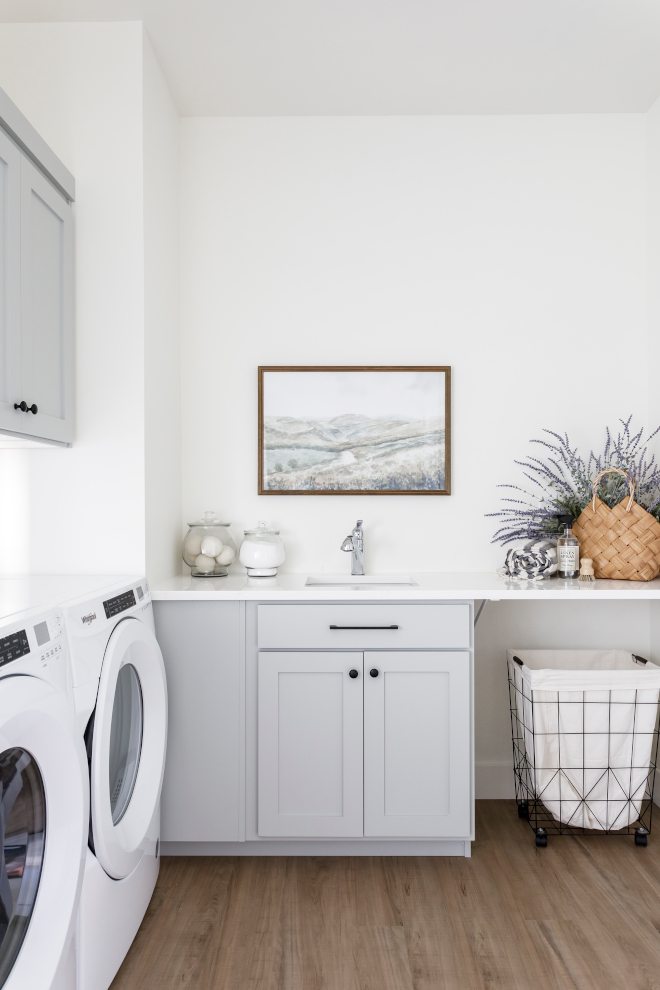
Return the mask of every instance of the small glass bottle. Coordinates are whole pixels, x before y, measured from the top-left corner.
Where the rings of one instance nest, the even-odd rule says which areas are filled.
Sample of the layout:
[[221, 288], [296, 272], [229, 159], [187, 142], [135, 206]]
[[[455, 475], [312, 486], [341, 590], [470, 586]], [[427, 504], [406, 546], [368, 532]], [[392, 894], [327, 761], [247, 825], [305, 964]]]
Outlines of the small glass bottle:
[[557, 560], [558, 566], [557, 575], [561, 578], [577, 578], [579, 575], [579, 543], [577, 539], [573, 534], [571, 528], [571, 520], [562, 519], [564, 531], [557, 541]]

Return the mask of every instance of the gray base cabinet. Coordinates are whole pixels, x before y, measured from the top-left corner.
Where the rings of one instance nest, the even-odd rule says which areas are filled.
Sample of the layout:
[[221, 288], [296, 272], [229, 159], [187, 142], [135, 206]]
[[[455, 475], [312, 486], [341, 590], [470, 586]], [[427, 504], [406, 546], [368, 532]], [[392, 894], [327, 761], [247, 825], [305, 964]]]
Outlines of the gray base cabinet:
[[241, 671], [242, 667], [241, 604], [237, 602], [198, 602], [153, 602], [156, 633], [163, 653], [168, 683], [168, 743], [161, 811], [161, 836], [163, 841], [217, 842], [239, 840], [239, 797], [241, 790]]
[[157, 634], [165, 657], [170, 701], [170, 725], [162, 811], [162, 834], [164, 842], [239, 843], [276, 849], [278, 840], [286, 844], [286, 852], [304, 852], [306, 842], [336, 855], [343, 841], [372, 854], [379, 842], [396, 851], [402, 843], [443, 842], [468, 854], [473, 831], [472, 603], [285, 604], [202, 601], [154, 602]]

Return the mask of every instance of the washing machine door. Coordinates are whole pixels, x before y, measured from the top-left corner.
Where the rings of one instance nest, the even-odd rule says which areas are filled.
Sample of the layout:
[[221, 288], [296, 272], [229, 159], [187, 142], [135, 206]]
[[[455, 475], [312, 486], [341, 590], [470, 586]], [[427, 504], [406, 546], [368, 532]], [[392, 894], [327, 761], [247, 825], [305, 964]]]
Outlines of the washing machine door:
[[106, 873], [117, 880], [125, 877], [137, 866], [146, 848], [148, 830], [159, 802], [164, 769], [167, 729], [167, 697], [165, 671], [161, 652], [153, 632], [138, 619], [128, 618], [118, 624], [110, 637], [104, 657], [95, 712], [91, 760], [91, 800], [92, 832], [95, 854]]
[[68, 949], [77, 911], [84, 860], [88, 814], [87, 765], [83, 746], [74, 733], [74, 714], [64, 694], [37, 677], [17, 675], [0, 679], [0, 986], [5, 990], [49, 990]]

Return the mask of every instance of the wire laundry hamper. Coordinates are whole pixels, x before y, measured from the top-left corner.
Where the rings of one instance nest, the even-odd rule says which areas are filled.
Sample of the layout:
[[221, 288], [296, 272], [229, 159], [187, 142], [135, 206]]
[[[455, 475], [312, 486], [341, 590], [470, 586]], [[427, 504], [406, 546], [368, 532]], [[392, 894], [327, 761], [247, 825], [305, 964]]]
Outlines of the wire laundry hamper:
[[634, 835], [636, 845], [646, 845], [651, 828], [653, 795], [658, 748], [658, 706], [660, 691], [660, 667], [624, 650], [594, 651], [508, 650], [507, 659], [516, 795], [519, 816], [528, 820], [535, 833], [537, 846], [546, 846], [549, 834]]

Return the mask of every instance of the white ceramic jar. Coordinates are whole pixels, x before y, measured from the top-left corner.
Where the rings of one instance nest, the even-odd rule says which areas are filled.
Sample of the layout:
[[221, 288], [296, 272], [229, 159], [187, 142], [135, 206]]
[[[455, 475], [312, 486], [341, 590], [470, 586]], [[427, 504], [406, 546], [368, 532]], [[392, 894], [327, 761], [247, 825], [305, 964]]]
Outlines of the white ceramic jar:
[[230, 524], [220, 522], [214, 512], [206, 511], [203, 519], [189, 524], [190, 529], [184, 540], [183, 549], [183, 559], [191, 568], [191, 574], [195, 577], [213, 577], [224, 576], [228, 574], [227, 568], [233, 561], [236, 555], [235, 543], [228, 528]]
[[277, 568], [285, 561], [285, 550], [278, 531], [266, 528], [265, 522], [260, 521], [256, 529], [244, 531], [244, 539], [241, 545], [239, 555], [240, 562], [247, 568], [248, 575], [252, 577], [262, 577], [274, 576], [277, 572]]

